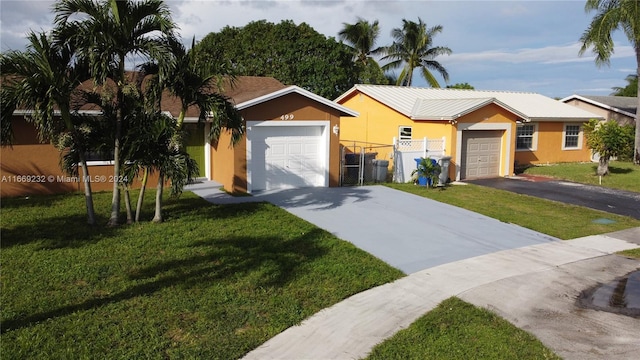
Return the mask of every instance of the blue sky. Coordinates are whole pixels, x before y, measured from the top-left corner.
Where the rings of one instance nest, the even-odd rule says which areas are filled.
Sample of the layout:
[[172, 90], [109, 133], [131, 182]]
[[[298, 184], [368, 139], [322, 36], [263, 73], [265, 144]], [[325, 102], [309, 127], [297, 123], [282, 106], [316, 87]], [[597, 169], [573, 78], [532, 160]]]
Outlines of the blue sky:
[[[381, 35], [377, 45], [387, 45], [391, 43], [390, 31], [395, 27], [400, 27], [403, 19], [415, 21], [420, 17], [428, 26], [443, 25], [443, 31], [434, 40], [434, 45], [448, 46], [453, 51], [452, 55], [437, 58], [450, 73], [450, 84], [467, 82], [477, 89], [490, 90], [530, 91], [553, 97], [563, 97], [574, 94], [606, 95], [612, 93], [612, 87], [626, 85], [625, 76], [636, 72], [636, 62], [632, 47], [622, 32], [614, 32], [615, 50], [610, 67], [597, 68], [590, 51], [582, 57], [578, 56], [580, 36], [588, 26], [593, 15], [584, 12], [584, 0], [548, 1], [456, 1], [452, 0], [424, 1], [391, 0], [297, 1], [289, 0], [259, 1], [210, 0], [206, 1], [168, 0], [174, 20], [179, 24], [182, 37], [188, 43], [194, 35], [197, 41], [210, 32], [219, 30], [225, 26], [242, 26], [251, 21], [263, 19], [273, 22], [290, 19], [297, 23], [305, 22], [324, 35], [336, 37], [343, 23], [354, 23], [360, 17], [370, 21], [379, 20]], [[0, 50], [25, 49], [24, 36], [28, 30], [49, 30], [52, 24], [51, 1], [28, 0], [24, 1], [0, 0]], [[426, 82], [417, 76], [414, 80], [414, 86], [425, 86]]]

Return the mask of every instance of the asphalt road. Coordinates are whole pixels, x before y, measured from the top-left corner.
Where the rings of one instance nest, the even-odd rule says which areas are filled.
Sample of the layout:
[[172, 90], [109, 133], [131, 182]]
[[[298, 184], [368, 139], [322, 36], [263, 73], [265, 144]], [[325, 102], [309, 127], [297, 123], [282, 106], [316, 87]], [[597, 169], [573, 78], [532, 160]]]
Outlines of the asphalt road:
[[603, 187], [587, 185], [564, 181], [557, 180], [545, 181], [531, 181], [513, 178], [494, 178], [465, 181], [470, 183], [509, 191], [570, 204], [586, 207], [611, 213], [640, 219], [640, 193], [612, 189]]

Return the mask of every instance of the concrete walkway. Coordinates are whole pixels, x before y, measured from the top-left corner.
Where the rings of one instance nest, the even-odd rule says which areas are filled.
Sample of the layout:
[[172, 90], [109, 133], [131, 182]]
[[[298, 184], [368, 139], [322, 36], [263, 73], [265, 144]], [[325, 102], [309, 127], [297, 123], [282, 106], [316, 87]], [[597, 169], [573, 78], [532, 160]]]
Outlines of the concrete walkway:
[[[374, 346], [406, 327], [449, 297], [456, 296], [476, 305], [490, 309], [519, 327], [533, 334], [559, 355], [568, 359], [628, 359], [640, 353], [640, 343], [637, 339], [640, 329], [640, 319], [577, 307], [576, 301], [582, 291], [634, 271], [640, 266], [638, 261], [611, 254], [623, 250], [640, 247], [640, 227], [610, 234], [563, 241], [471, 212], [384, 187], [371, 187], [328, 189], [302, 189], [261, 194], [250, 197], [231, 197], [218, 191], [215, 184], [190, 185], [189, 189], [213, 203], [232, 203], [252, 201], [269, 201], [359, 246], [410, 274], [404, 278], [355, 295], [310, 317], [297, 326], [291, 327], [248, 354], [244, 359], [355, 359], [365, 357]], [[430, 235], [424, 242], [427, 225]]]
[[366, 356], [373, 347], [409, 325], [450, 296], [459, 296], [464, 300], [489, 309], [536, 336], [547, 346], [565, 359], [630, 359], [640, 354], [640, 321], [630, 317], [576, 307], [575, 303], [580, 291], [623, 275], [638, 268], [638, 261], [607, 254], [639, 246], [629, 242], [605, 236], [591, 236], [575, 240], [552, 242], [498, 252], [442, 265], [414, 273], [396, 281], [355, 295], [310, 317], [298, 326], [291, 327], [248, 354], [243, 359], [358, 359]]

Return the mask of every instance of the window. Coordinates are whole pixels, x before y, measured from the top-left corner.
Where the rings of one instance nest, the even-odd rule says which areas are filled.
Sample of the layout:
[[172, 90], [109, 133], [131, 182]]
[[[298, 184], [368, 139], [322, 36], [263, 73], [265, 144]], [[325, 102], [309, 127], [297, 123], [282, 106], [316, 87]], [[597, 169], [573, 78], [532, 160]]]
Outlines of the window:
[[87, 165], [113, 165], [113, 158], [114, 160], [113, 150], [109, 150], [106, 154], [98, 151], [89, 151], [86, 156]]
[[562, 149], [564, 150], [577, 149], [581, 149], [582, 145], [581, 140], [581, 129], [580, 125], [569, 124], [565, 124], [563, 134], [563, 144]]
[[523, 125], [519, 125], [517, 128], [516, 137], [516, 150], [536, 150], [537, 141], [536, 134], [536, 128], [535, 124], [527, 124]]
[[411, 140], [412, 138], [412, 127], [408, 126], [402, 126], [400, 127], [399, 128], [399, 140]]

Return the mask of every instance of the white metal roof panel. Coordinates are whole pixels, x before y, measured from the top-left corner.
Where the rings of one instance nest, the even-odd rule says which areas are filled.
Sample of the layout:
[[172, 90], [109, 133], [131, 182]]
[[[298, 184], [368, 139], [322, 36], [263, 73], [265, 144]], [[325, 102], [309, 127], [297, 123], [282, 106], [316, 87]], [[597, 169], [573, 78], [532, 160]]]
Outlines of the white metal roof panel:
[[[406, 87], [382, 85], [357, 85], [336, 100], [338, 102], [354, 91], [360, 91], [365, 94], [409, 117], [413, 117], [413, 110], [420, 108], [416, 103], [420, 100], [420, 104], [426, 100], [457, 100], [464, 103], [471, 99], [494, 99], [508, 109], [522, 116], [524, 120], [537, 121], [586, 121], [592, 118], [602, 118], [595, 114], [536, 93], [522, 92], [492, 91]], [[454, 106], [452, 101], [447, 102], [438, 102], [438, 107], [447, 104]]]
[[413, 109], [411, 118], [414, 120], [454, 120], [465, 115], [492, 103], [496, 104], [522, 117], [522, 115], [494, 98], [473, 98], [469, 99], [417, 99]]

